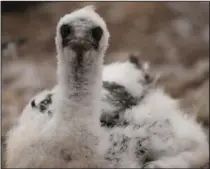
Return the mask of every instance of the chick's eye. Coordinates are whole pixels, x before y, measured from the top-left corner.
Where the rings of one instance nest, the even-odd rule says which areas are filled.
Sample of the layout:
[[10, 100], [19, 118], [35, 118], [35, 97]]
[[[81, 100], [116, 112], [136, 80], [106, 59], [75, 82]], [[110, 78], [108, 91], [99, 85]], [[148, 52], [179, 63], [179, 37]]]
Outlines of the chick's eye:
[[146, 82], [146, 83], [150, 83], [154, 81], [153, 77], [151, 75], [147, 74], [146, 73], [144, 77]]
[[103, 34], [103, 29], [102, 31], [101, 27], [94, 27], [93, 29], [92, 27], [91, 34], [92, 32], [92, 37], [98, 42], [99, 42]]
[[64, 24], [66, 25], [63, 25], [61, 26], [60, 31], [62, 38], [66, 38], [72, 31], [72, 27], [68, 25]]
[[151, 78], [150, 77], [148, 74], [144, 74], [146, 75], [144, 76], [147, 81]]

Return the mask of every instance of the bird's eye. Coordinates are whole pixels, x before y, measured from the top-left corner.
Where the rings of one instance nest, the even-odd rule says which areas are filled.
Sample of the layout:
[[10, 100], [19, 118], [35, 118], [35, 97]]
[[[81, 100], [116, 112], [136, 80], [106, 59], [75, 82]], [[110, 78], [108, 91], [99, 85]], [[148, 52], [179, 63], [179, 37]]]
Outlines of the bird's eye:
[[151, 77], [147, 74], [146, 73], [144, 77], [146, 78], [144, 79], [148, 81], [150, 78]]
[[66, 38], [72, 31], [72, 27], [68, 25], [64, 24], [66, 25], [63, 25], [61, 26], [60, 31], [62, 38]]
[[94, 27], [93, 29], [92, 27], [91, 34], [92, 32], [92, 37], [98, 42], [99, 42], [103, 34], [103, 29], [102, 31], [101, 27]]
[[152, 78], [153, 77], [148, 74], [145, 74], [144, 77], [147, 84], [148, 82], [148, 84], [152, 82], [154, 79]]

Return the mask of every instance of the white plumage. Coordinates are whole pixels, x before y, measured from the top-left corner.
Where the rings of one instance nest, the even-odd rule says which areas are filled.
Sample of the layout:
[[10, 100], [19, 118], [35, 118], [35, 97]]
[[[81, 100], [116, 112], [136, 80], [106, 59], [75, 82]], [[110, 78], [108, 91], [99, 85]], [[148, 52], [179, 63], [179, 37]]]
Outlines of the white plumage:
[[133, 106], [124, 113], [124, 118], [128, 122], [123, 126], [115, 127], [108, 130], [101, 136], [100, 151], [110, 163], [109, 167], [129, 167], [133, 168], [137, 167], [152, 168], [191, 168], [195, 167], [197, 168], [208, 162], [209, 154], [207, 138], [203, 130], [202, 126], [197, 123], [195, 118], [186, 114], [180, 109], [178, 101], [171, 98], [160, 88], [151, 88], [137, 106]]
[[[108, 46], [109, 33], [103, 20], [94, 10], [93, 7], [88, 6], [66, 15], [60, 19], [57, 27], [56, 38], [56, 42], [58, 65], [58, 85], [55, 93], [52, 98], [54, 104], [51, 108], [53, 115], [51, 119], [40, 113], [38, 109], [33, 109], [29, 103], [25, 108], [17, 124], [9, 133], [7, 144], [6, 164], [8, 168], [19, 167], [24, 168], [28, 167], [33, 168], [60, 167], [64, 168], [69, 167], [94, 167], [101, 166], [100, 158], [95, 151], [95, 147], [97, 142], [97, 137], [91, 128], [91, 124], [95, 125], [93, 120], [95, 115], [99, 112], [98, 102], [100, 94], [101, 82], [101, 72], [104, 54]], [[44, 93], [40, 95], [36, 96], [41, 98]], [[96, 129], [101, 129], [98, 127], [92, 127]]]
[[[31, 100], [24, 110], [19, 122], [10, 133], [8, 141], [7, 164], [8, 167], [102, 167], [175, 168], [184, 168], [199, 167], [208, 161], [209, 155], [208, 144], [207, 139], [202, 127], [198, 124], [194, 118], [184, 113], [179, 106], [179, 101], [171, 98], [165, 93], [163, 89], [157, 88], [153, 85], [155, 81], [148, 73], [148, 65], [138, 63], [136, 59], [132, 57], [129, 61], [115, 63], [102, 67], [103, 56], [108, 45], [109, 34], [105, 24], [101, 18], [94, 12], [92, 7], [87, 7], [62, 17], [57, 28], [56, 44], [58, 55], [58, 84], [54, 89], [41, 92]], [[98, 50], [87, 51], [83, 56], [85, 65], [83, 65], [84, 71], [75, 72], [73, 64], [76, 58], [75, 51], [63, 47], [62, 37], [58, 35], [63, 24], [71, 24], [73, 25], [77, 36], [84, 36], [84, 30], [89, 28], [95, 24], [103, 27], [103, 36], [101, 37]], [[101, 85], [101, 72], [102, 70], [103, 89]], [[103, 127], [98, 126], [100, 122], [105, 124]], [[21, 157], [16, 155], [21, 153]], [[44, 104], [47, 99], [48, 103]]]
[[[144, 68], [148, 63], [137, 63], [143, 67], [138, 67], [135, 63], [132, 63], [131, 58], [134, 58], [136, 56], [131, 56], [128, 60], [121, 62], [115, 62], [108, 65], [104, 65], [102, 73], [103, 86], [100, 94], [100, 98], [101, 102], [100, 105], [101, 113], [98, 114], [97, 121], [100, 119], [107, 123], [106, 120], [110, 120], [111, 125], [115, 126], [114, 121], [119, 121], [116, 123], [121, 123], [122, 119], [118, 118], [114, 118], [120, 114], [123, 114], [125, 110], [137, 104], [148, 90], [154, 83], [156, 79], [149, 71], [148, 69]], [[46, 116], [46, 118], [51, 118], [50, 114], [54, 103], [53, 95], [58, 92], [58, 87], [57, 85], [51, 90], [46, 90], [41, 92], [32, 98], [28, 106], [28, 109], [33, 109], [38, 111], [31, 116], [36, 116], [41, 114], [42, 116]], [[47, 102], [49, 95], [51, 95], [51, 101]], [[108, 124], [105, 124], [106, 128], [108, 126]], [[32, 104], [33, 101], [34, 107]]]

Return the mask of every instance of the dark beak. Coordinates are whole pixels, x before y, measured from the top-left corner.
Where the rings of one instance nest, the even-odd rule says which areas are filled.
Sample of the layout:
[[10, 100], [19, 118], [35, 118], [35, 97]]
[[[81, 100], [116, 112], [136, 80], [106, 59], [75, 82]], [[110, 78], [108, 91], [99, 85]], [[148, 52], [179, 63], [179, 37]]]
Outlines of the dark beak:
[[68, 46], [77, 53], [80, 52], [84, 52], [91, 49], [93, 47], [93, 43], [85, 39], [70, 39], [68, 43]]

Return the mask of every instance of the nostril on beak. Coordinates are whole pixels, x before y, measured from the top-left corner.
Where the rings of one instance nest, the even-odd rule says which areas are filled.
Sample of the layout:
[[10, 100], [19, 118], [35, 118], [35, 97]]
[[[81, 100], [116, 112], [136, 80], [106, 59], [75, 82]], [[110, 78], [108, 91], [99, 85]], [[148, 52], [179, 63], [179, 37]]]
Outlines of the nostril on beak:
[[71, 48], [75, 51], [77, 52], [82, 51], [85, 49], [83, 44], [77, 42], [73, 42], [72, 44], [71, 42]]
[[91, 46], [90, 43], [82, 39], [78, 39], [74, 40], [70, 40], [69, 44], [72, 50], [74, 50], [77, 54], [79, 52], [83, 52], [89, 50]]

